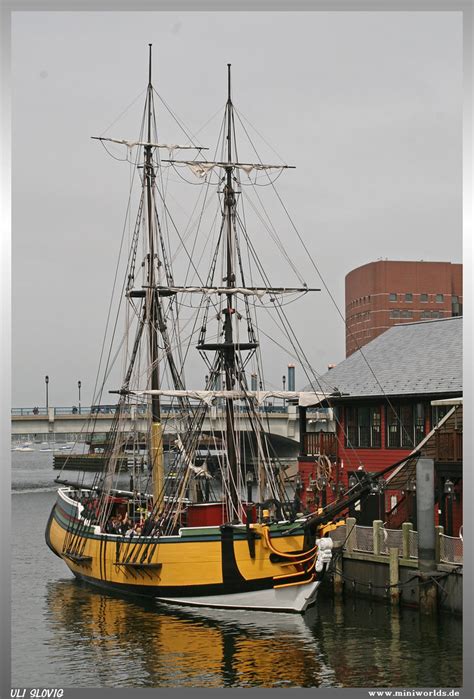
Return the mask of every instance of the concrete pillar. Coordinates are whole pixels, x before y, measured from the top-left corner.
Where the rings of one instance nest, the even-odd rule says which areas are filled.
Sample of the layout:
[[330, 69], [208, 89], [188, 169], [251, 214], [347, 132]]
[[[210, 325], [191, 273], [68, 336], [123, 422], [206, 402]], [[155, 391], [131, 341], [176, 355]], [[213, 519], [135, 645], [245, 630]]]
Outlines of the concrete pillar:
[[419, 591], [419, 605], [420, 613], [430, 615], [436, 614], [438, 607], [438, 589], [437, 585], [431, 577], [420, 572], [418, 587]]
[[390, 584], [390, 595], [391, 603], [394, 607], [399, 604], [400, 594], [400, 589], [393, 586], [398, 585], [399, 581], [399, 552], [398, 547], [394, 548], [390, 548], [389, 556], [390, 556], [389, 562]]
[[347, 552], [351, 553], [354, 551], [356, 542], [356, 528], [355, 530], [356, 523], [356, 519], [352, 517], [348, 517], [346, 520], [346, 542], [345, 546]]
[[306, 420], [307, 408], [300, 405], [299, 408], [299, 430], [300, 452], [300, 456], [305, 456], [306, 454], [304, 439], [306, 431]]
[[288, 391], [295, 391], [295, 366], [292, 364], [288, 364]]
[[295, 439], [297, 420], [297, 405], [288, 403], [287, 408], [288, 421], [287, 428], [287, 437]]
[[402, 525], [402, 558], [406, 559], [410, 559], [410, 533], [413, 529], [413, 526], [411, 522], [404, 522]]
[[380, 555], [381, 551], [381, 543], [383, 520], [373, 520], [373, 553], [376, 555]]
[[55, 407], [48, 407], [48, 432], [53, 434], [54, 430], [55, 411]]
[[433, 571], [435, 568], [435, 536], [434, 513], [434, 463], [433, 459], [421, 458], [417, 460], [416, 469], [417, 514], [418, 536], [418, 549], [419, 571]]

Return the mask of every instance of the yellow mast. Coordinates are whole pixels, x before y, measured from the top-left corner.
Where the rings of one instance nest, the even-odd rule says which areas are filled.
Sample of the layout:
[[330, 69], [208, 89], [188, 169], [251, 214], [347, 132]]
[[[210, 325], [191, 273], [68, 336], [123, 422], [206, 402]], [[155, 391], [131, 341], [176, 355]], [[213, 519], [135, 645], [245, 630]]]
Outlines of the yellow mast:
[[161, 422], [153, 422], [151, 426], [151, 450], [152, 472], [153, 494], [153, 499], [156, 510], [159, 514], [162, 511], [164, 503], [164, 474], [163, 441], [162, 426]]

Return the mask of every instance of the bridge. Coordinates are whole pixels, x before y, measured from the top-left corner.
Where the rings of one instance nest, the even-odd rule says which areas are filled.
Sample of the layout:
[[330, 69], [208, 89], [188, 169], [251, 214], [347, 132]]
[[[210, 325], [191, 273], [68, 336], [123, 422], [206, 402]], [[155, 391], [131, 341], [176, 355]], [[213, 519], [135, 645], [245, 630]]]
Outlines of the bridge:
[[[111, 429], [116, 406], [102, 406], [82, 407], [14, 408], [11, 412], [11, 437], [28, 438], [57, 435], [84, 435], [92, 431], [106, 433]], [[261, 406], [260, 413], [265, 430], [272, 436], [274, 442], [281, 445], [296, 446], [300, 439], [297, 406], [292, 404], [282, 405], [268, 404]], [[307, 409], [308, 427], [311, 431], [326, 430], [334, 430], [333, 411], [329, 408]], [[207, 411], [202, 428], [204, 432], [222, 432], [225, 428], [225, 413], [222, 407], [213, 407]], [[146, 408], [138, 410], [135, 406], [131, 406], [129, 416], [125, 421], [125, 429], [147, 432], [147, 417]], [[175, 410], [174, 406], [162, 404], [161, 409], [165, 432], [174, 432], [173, 425], [179, 417]], [[236, 420], [239, 430], [251, 433], [252, 427], [246, 414], [236, 412]]]

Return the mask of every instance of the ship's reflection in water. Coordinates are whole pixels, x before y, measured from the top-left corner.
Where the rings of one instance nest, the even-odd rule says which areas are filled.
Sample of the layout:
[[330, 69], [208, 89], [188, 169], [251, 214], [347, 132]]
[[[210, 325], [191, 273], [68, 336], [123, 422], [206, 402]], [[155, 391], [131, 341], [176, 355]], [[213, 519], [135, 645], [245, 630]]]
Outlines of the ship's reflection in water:
[[51, 632], [52, 654], [61, 666], [62, 686], [169, 687], [260, 687], [461, 686], [461, 632], [459, 620], [446, 617], [441, 620], [425, 619], [413, 611], [393, 612], [386, 607], [359, 601], [336, 604], [323, 598], [304, 616], [258, 612], [186, 608], [104, 594], [74, 580], [64, 580], [48, 584], [45, 615]]

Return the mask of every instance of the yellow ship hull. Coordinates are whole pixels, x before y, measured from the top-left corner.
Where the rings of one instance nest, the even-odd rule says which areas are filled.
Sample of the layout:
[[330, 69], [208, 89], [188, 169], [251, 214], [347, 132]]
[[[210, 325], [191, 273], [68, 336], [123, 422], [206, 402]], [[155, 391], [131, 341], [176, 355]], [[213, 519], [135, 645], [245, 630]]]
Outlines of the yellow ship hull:
[[129, 538], [119, 535], [105, 533], [81, 517], [81, 505], [71, 497], [67, 489], [60, 489], [46, 528], [46, 541], [54, 553], [62, 558], [75, 576], [99, 586], [128, 593], [152, 596], [163, 601], [185, 604], [226, 607], [267, 609], [302, 612], [314, 600], [320, 577], [315, 571], [316, 547], [309, 551], [304, 551], [304, 530], [296, 524], [252, 525], [248, 530], [245, 525], [234, 526], [182, 528], [176, 536], [142, 537]]

